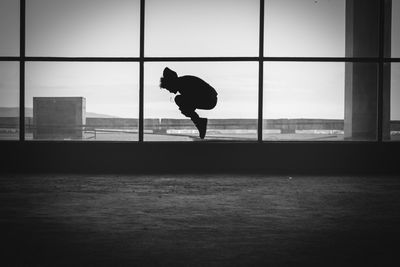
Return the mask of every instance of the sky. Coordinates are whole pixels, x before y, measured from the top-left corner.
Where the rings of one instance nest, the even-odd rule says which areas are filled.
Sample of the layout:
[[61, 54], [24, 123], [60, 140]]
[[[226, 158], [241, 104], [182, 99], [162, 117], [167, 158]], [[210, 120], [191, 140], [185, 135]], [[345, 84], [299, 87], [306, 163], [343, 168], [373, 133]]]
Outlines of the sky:
[[27, 20], [26, 29], [26, 54], [32, 56], [72, 56], [135, 57], [139, 56], [139, 24], [140, 4], [140, 0], [28, 0], [26, 8]]
[[267, 0], [265, 3], [265, 41], [264, 52], [266, 56], [272, 56], [281, 57], [285, 56], [292, 57], [345, 57], [345, 0]]
[[0, 0], [0, 52], [0, 56], [17, 56], [19, 53], [19, 2], [15, 0]]
[[[139, 53], [139, 0], [27, 0], [26, 53], [30, 56], [138, 57]], [[258, 44], [259, 0], [146, 0], [145, 41], [145, 56], [258, 56]], [[32, 63], [26, 65], [26, 106], [31, 108], [33, 96], [82, 96], [86, 98], [87, 111], [122, 117], [138, 117], [138, 63]], [[266, 0], [265, 11], [265, 56], [343, 57], [345, 48], [345, 0]], [[264, 84], [264, 118], [319, 118], [344, 119], [344, 63], [276, 63], [265, 63]], [[210, 118], [257, 118], [258, 65], [254, 62], [206, 63], [164, 63], [145, 63], [145, 117], [171, 117], [182, 118], [169, 93], [159, 89], [158, 84], [163, 68], [169, 66], [181, 75], [191, 74], [202, 78], [216, 88], [219, 93], [219, 103], [214, 111], [204, 111]], [[0, 56], [18, 55], [19, 6], [17, 0], [0, 0], [0, 36]], [[18, 64], [2, 62], [0, 66], [0, 106], [18, 106]], [[392, 33], [392, 56], [400, 58], [400, 0], [393, 0]], [[392, 119], [400, 119], [400, 109], [397, 104], [400, 98], [399, 77], [399, 64], [394, 64], [392, 71]]]
[[175, 95], [168, 92], [167, 90], [159, 88], [160, 74], [166, 66], [176, 71], [178, 76], [189, 75], [193, 75], [199, 77], [207, 82], [217, 90], [219, 102], [213, 110], [199, 110], [199, 115], [211, 118], [242, 118], [257, 119], [258, 109], [258, 62], [212, 62], [214, 63], [204, 62], [191, 63], [183, 62], [164, 62], [160, 63], [145, 63], [145, 111], [144, 109], [145, 118], [161, 118], [168, 114], [168, 117], [183, 118], [174, 102]]
[[[312, 118], [335, 119], [344, 119], [344, 95], [345, 63], [336, 63], [284, 62], [268, 62], [264, 64], [265, 71], [264, 82], [264, 117], [268, 119], [279, 118]], [[282, 73], [291, 73], [283, 78]]]
[[392, 35], [392, 39], [391, 56], [394, 57], [400, 58], [400, 0], [392, 0], [392, 30], [391, 28]]
[[259, 0], [171, 0], [167, 1], [163, 0], [146, 0], [146, 11], [145, 54], [148, 56], [258, 56], [259, 5]]
[[0, 62], [0, 107], [18, 107], [19, 105], [19, 62]]
[[138, 87], [139, 71], [139, 67], [138, 63], [119, 63], [71, 62], [67, 63], [63, 62], [28, 62], [26, 65], [26, 107], [33, 107], [33, 97], [77, 97], [82, 96], [86, 98], [86, 111], [126, 118], [138, 118], [139, 106], [139, 91]]

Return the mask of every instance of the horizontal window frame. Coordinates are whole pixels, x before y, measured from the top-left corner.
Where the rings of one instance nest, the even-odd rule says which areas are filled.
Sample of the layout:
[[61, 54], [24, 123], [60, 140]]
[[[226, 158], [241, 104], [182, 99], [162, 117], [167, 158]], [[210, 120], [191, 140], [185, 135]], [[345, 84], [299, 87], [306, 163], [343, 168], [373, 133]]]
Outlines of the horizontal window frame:
[[382, 60], [378, 57], [44, 57], [40, 56], [36, 57], [0, 56], [0, 61], [22, 61], [29, 62], [27, 61], [38, 62], [139, 62], [143, 61], [144, 62], [239, 62], [244, 61], [253, 62], [257, 61], [272, 62], [344, 62], [367, 63], [379, 63], [383, 61], [385, 63], [396, 62], [400, 62], [400, 58], [385, 58]]

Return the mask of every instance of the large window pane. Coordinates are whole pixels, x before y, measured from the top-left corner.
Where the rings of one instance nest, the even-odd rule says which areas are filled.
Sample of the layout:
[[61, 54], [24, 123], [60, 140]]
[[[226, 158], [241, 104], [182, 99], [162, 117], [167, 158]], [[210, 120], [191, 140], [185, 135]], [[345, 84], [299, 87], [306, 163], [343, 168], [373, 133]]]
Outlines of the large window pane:
[[27, 2], [27, 30], [26, 34], [27, 44], [27, 55], [34, 56], [91, 56], [114, 57], [139, 56], [139, 28], [140, 0], [29, 0]]
[[147, 56], [257, 56], [258, 52], [259, 4], [259, 0], [204, 0], [200, 1], [196, 0], [146, 0], [146, 13], [145, 52]]
[[392, 39], [392, 44], [391, 48], [392, 52], [391, 53], [392, 57], [400, 58], [400, 0], [392, 0]]
[[263, 139], [269, 141], [291, 140], [324, 141], [351, 140], [372, 140], [376, 139], [377, 83], [377, 64], [345, 63], [292, 63], [272, 62], [265, 64], [264, 95], [264, 130]]
[[265, 0], [265, 43], [264, 52], [266, 56], [276, 56], [313, 57], [341, 57], [345, 56], [345, 0], [321, 0], [317, 1], [303, 0]]
[[19, 81], [19, 67], [18, 63], [14, 62], [0, 62], [0, 140], [11, 140], [19, 138]]
[[18, 56], [19, 52], [19, 0], [1, 0], [0, 3], [0, 56]]
[[392, 63], [391, 66], [391, 80], [390, 87], [391, 85], [390, 102], [390, 140], [400, 141], [400, 63]]
[[27, 110], [26, 127], [26, 139], [75, 140], [89, 140], [134, 141], [138, 140], [138, 63], [62, 63], [28, 62], [26, 68], [26, 106]]
[[258, 64], [250, 62], [242, 63], [186, 63], [166, 62], [162, 63], [145, 63], [145, 101], [144, 105], [145, 123], [145, 141], [185, 141], [198, 140], [198, 132], [192, 122], [181, 113], [174, 101], [175, 95], [159, 87], [159, 82], [165, 66], [177, 72], [178, 76], [191, 75], [199, 77], [215, 88], [218, 93], [218, 102], [215, 108], [211, 110], [196, 110], [200, 116], [208, 118], [207, 140], [256, 140], [257, 136], [258, 92]]

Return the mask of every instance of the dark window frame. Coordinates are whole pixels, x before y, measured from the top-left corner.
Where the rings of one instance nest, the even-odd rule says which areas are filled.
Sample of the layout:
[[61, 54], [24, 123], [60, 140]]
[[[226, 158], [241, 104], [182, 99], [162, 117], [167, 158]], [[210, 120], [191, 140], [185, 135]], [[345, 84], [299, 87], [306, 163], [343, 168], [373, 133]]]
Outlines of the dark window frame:
[[[384, 65], [387, 63], [396, 63], [400, 62], [400, 58], [385, 57], [385, 0], [380, 1], [380, 13], [379, 26], [380, 30], [379, 43], [379, 53], [378, 57], [264, 57], [264, 38], [265, 0], [259, 0], [259, 54], [255, 57], [147, 57], [144, 55], [145, 25], [145, 0], [140, 0], [140, 50], [139, 57], [40, 57], [31, 56], [27, 57], [25, 53], [26, 39], [26, 0], [20, 0], [20, 56], [0, 56], [0, 62], [19, 62], [19, 109], [20, 113], [19, 122], [19, 140], [16, 142], [25, 142], [25, 62], [139, 62], [139, 136], [138, 141], [122, 141], [124, 142], [132, 143], [155, 142], [153, 141], [144, 141], [144, 62], [165, 62], [169, 61], [176, 62], [259, 62], [258, 87], [258, 114], [257, 141], [247, 141], [250, 142], [266, 143], [271, 142], [276, 143], [276, 141], [263, 141], [263, 92], [264, 86], [263, 82], [264, 62], [333, 62], [374, 63], [378, 64], [378, 98], [377, 139], [372, 141], [362, 141], [364, 143], [380, 143], [388, 141], [382, 139], [383, 127], [383, 99], [384, 77]], [[337, 143], [357, 143], [361, 141], [322, 141], [324, 143], [330, 142]], [[311, 143], [320, 143], [317, 141], [280, 141], [286, 143], [290, 142]], [[120, 141], [96, 141], [99, 142], [108, 142], [115, 143]], [[9, 142], [11, 141], [0, 140], [0, 142]], [[233, 140], [223, 142], [235, 142]], [[80, 143], [89, 141], [79, 141]], [[72, 142], [70, 141], [60, 141], [63, 142]], [[48, 142], [57, 142], [49, 140]]]

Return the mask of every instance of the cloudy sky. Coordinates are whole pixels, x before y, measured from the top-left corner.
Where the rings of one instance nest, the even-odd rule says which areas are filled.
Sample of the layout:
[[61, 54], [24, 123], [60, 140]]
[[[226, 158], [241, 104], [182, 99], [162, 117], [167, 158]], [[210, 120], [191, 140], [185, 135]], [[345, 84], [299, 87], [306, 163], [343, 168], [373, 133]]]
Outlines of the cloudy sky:
[[[146, 0], [145, 56], [258, 56], [258, 42], [259, 0]], [[28, 0], [27, 5], [27, 20], [26, 51], [28, 56], [70, 56], [135, 57], [139, 56], [139, 0]], [[138, 117], [138, 63], [26, 63], [26, 106], [31, 108], [33, 96], [82, 96], [86, 98], [87, 111], [123, 117]], [[345, 0], [267, 0], [265, 12], [265, 56], [345, 57]], [[277, 63], [265, 63], [264, 117], [269, 118], [321, 118], [344, 119], [344, 63]], [[253, 62], [211, 63], [165, 63], [145, 63], [145, 117], [182, 117], [172, 101], [172, 95], [160, 90], [158, 86], [162, 69], [166, 66], [173, 68], [181, 75], [189, 74], [202, 77], [219, 91], [219, 104], [213, 112], [206, 111], [207, 116], [217, 118], [257, 118], [258, 65]], [[18, 30], [19, 26], [18, 0], [0, 0], [0, 55], [18, 55]], [[18, 64], [2, 62], [0, 66], [0, 106], [18, 106]], [[400, 0], [393, 0], [392, 56], [400, 57]], [[400, 119], [400, 110], [395, 99], [400, 99], [399, 78], [399, 63], [392, 67], [392, 119]]]

